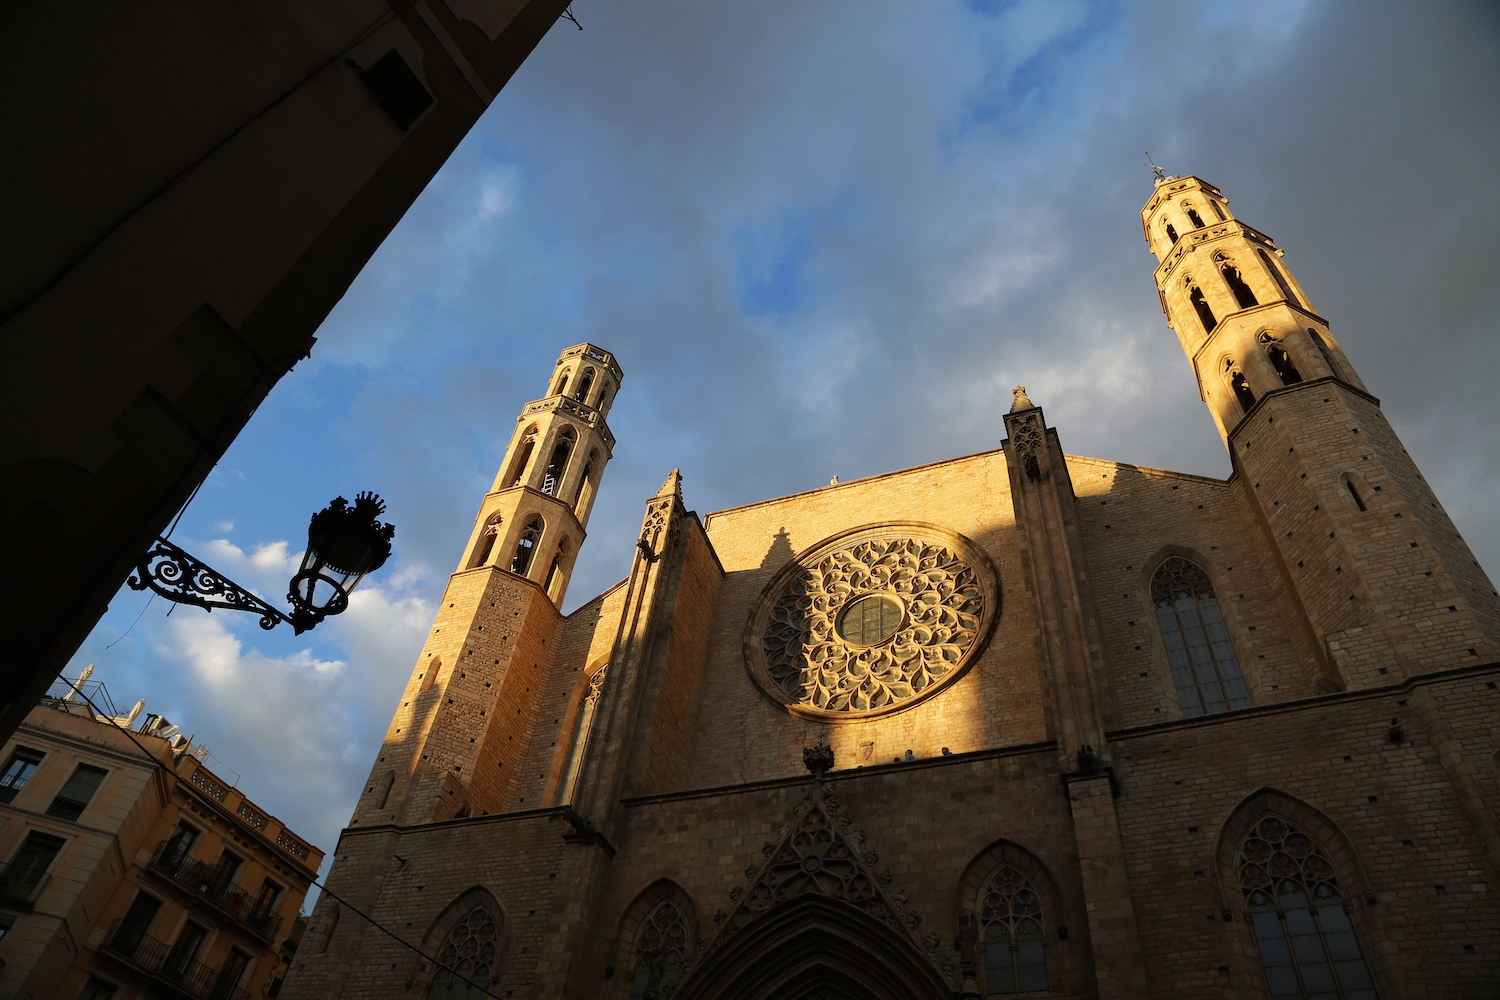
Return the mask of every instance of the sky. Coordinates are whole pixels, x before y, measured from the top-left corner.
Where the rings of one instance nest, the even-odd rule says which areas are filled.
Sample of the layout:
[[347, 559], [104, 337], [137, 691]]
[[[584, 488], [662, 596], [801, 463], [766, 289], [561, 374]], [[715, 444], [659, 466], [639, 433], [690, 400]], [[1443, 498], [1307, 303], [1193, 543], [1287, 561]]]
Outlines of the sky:
[[1493, 516], [1500, 480], [1500, 280], [1500, 8], [1478, 2], [1193, 2], [776, 0], [751, 3], [575, 0], [578, 21], [555, 26], [400, 222], [322, 326], [312, 355], [278, 384], [186, 510], [172, 540], [277, 604], [301, 555], [308, 516], [336, 495], [376, 490], [397, 527], [394, 558], [355, 592], [349, 611], [303, 636], [259, 630], [254, 616], [177, 606], [123, 588], [65, 673], [90, 663], [122, 709], [142, 698], [212, 752], [207, 764], [300, 834], [331, 853], [348, 818], [524, 402], [542, 396], [559, 350], [587, 340], [614, 352], [626, 375], [609, 420], [617, 441], [567, 596], [568, 612], [625, 576], [647, 498], [680, 466], [687, 505], [700, 513], [997, 447], [1013, 386], [1024, 383], [1069, 452], [1222, 478], [1230, 463], [1158, 301], [1138, 213], [1153, 189], [1143, 150], [1174, 174], [1197, 174], [1223, 189], [1240, 219], [1271, 235], [1491, 577], [1500, 572], [1500, 525]]

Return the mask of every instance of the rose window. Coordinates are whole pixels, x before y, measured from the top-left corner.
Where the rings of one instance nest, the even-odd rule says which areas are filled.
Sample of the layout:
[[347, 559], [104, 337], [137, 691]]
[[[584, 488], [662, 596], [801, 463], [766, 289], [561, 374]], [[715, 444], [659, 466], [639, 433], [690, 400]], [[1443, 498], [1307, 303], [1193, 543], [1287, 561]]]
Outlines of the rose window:
[[832, 720], [864, 717], [910, 707], [960, 678], [992, 628], [1000, 594], [988, 558], [967, 538], [932, 526], [911, 523], [857, 529], [834, 538], [799, 556], [771, 582], [751, 620], [745, 643], [750, 672], [763, 691], [795, 714]]

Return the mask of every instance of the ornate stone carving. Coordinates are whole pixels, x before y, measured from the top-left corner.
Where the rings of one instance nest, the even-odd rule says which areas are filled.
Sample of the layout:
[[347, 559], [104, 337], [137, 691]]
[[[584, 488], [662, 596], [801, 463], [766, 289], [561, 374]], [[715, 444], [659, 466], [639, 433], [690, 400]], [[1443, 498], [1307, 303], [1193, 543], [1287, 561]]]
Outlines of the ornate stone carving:
[[746, 665], [761, 691], [796, 715], [830, 721], [866, 718], [910, 707], [961, 678], [992, 630], [999, 603], [999, 589], [989, 559], [965, 537], [927, 524], [912, 522], [859, 528], [834, 537], [800, 555], [770, 582], [748, 624], [745, 640]]

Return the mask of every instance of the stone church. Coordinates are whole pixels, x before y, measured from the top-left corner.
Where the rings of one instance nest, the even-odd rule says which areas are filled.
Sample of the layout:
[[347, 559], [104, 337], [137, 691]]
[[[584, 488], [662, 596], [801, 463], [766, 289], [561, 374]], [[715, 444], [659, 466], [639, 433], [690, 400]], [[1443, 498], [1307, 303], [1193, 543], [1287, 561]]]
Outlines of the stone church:
[[629, 577], [564, 617], [559, 610], [614, 441], [606, 421], [623, 376], [611, 353], [588, 343], [562, 351], [542, 399], [526, 403], [349, 824], [282, 996], [293, 998], [608, 998], [612, 1000], [926, 1000], [976, 998], [1494, 998], [1500, 978], [1500, 598], [1271, 237], [1236, 219], [1221, 191], [1198, 177], [1162, 177], [1141, 213], [1162, 305], [1233, 461], [1227, 481], [1069, 454], [1039, 407], [1018, 387], [997, 449], [698, 516], [675, 470], [647, 501]]

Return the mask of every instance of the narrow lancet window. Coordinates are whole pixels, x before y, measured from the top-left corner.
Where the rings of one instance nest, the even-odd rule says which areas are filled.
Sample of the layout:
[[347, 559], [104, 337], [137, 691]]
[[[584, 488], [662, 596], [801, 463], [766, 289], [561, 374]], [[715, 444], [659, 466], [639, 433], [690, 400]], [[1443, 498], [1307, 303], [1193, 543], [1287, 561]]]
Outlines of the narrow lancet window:
[[1313, 328], [1308, 328], [1307, 333], [1321, 353], [1331, 373], [1336, 377], [1342, 378], [1342, 374], [1327, 343], [1318, 331]]
[[527, 573], [544, 529], [544, 523], [540, 517], [534, 516], [527, 521], [518, 541], [516, 551], [512, 561], [511, 572], [523, 576]]
[[500, 514], [491, 516], [482, 532], [480, 540], [476, 547], [474, 556], [470, 563], [470, 568], [480, 567], [487, 564], [491, 557], [503, 519]]
[[1257, 337], [1284, 386], [1288, 386], [1300, 383], [1303, 379], [1281, 341], [1264, 331]]
[[575, 394], [575, 399], [580, 402], [587, 402], [587, 396], [593, 384], [595, 376], [595, 372], [593, 368], [589, 368], [584, 371], [577, 390]]
[[1217, 320], [1201, 289], [1191, 285], [1189, 300], [1196, 312], [1207, 333], [1211, 333], [1217, 325]]
[[513, 470], [510, 486], [515, 487], [521, 485], [534, 450], [536, 441], [536, 430], [533, 426], [528, 431], [522, 442]]
[[594, 487], [592, 478], [598, 454], [597, 450], [592, 452], [584, 468], [579, 484], [577, 497], [574, 506], [575, 516], [581, 521], [586, 517], [589, 503], [592, 497]]
[[376, 792], [375, 809], [383, 809], [386, 805], [390, 793], [393, 787], [395, 776], [394, 771], [388, 771], [381, 779]]
[[1171, 223], [1165, 223], [1165, 230], [1171, 242], [1174, 246], [1179, 237], [1175, 228]]
[[554, 449], [543, 479], [541, 491], [548, 496], [556, 495], [561, 482], [574, 441], [572, 429], [565, 429]]
[[989, 996], [1048, 990], [1049, 985], [1041, 922], [1042, 912], [1039, 895], [1027, 876], [1011, 864], [1003, 864], [989, 880], [981, 898], [979, 920], [984, 959], [985, 994]]
[[1216, 258], [1224, 278], [1231, 290], [1240, 308], [1248, 308], [1258, 305], [1258, 300], [1253, 291], [1245, 281], [1239, 270], [1226, 257], [1220, 256]]
[[1283, 274], [1264, 249], [1257, 248], [1257, 253], [1266, 269], [1270, 272], [1284, 298], [1294, 306], [1301, 308], [1301, 303]]
[[1196, 209], [1190, 205], [1186, 205], [1186, 213], [1190, 221], [1195, 228], [1203, 228], [1205, 224]]
[[1211, 581], [1200, 567], [1188, 559], [1173, 556], [1165, 561], [1152, 577], [1152, 597], [1185, 718], [1250, 707], [1250, 700]]
[[1217, 217], [1221, 221], [1227, 221], [1226, 217], [1219, 203], [1215, 199], [1210, 199], [1209, 203], [1213, 209]]
[[553, 391], [553, 395], [565, 395], [569, 379], [569, 374], [565, 370], [559, 377], [558, 381]]
[[579, 706], [573, 728], [565, 770], [558, 791], [556, 805], [570, 804], [605, 678], [608, 664], [595, 671], [591, 676]]
[[1358, 488], [1348, 473], [1341, 477], [1341, 478], [1358, 510], [1361, 512], [1367, 511], [1367, 507]]
[[1224, 377], [1229, 384], [1234, 396], [1244, 412], [1248, 412], [1255, 404], [1256, 400], [1254, 394], [1237, 363], [1233, 358], [1225, 358], [1223, 363], [1224, 371]]
[[1268, 816], [1255, 825], [1242, 843], [1238, 857], [1238, 880], [1263, 964], [1270, 996], [1275, 1000], [1301, 1000], [1312, 997], [1345, 1000], [1375, 1000], [1377, 996], [1340, 889], [1339, 880], [1324, 848], [1294, 824], [1277, 816]]

